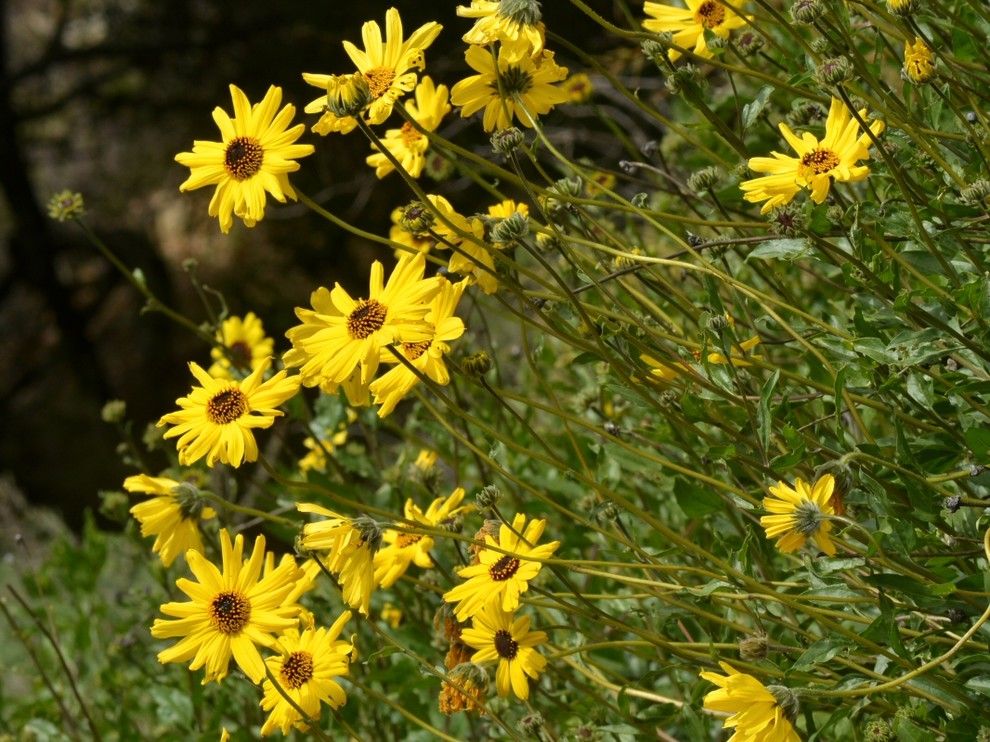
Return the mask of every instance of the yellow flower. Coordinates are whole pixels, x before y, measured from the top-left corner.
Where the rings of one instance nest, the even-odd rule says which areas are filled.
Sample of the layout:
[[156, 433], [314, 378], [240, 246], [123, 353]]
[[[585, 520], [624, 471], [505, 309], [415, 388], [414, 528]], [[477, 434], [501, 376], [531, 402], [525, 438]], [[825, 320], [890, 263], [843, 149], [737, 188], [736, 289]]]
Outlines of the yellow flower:
[[588, 75], [582, 72], [573, 74], [565, 80], [561, 87], [568, 95], [569, 102], [574, 103], [582, 103], [587, 102], [591, 98], [594, 91], [594, 87]]
[[414, 465], [420, 472], [429, 472], [433, 470], [438, 460], [439, 456], [437, 452], [426, 449], [421, 449], [418, 454], [416, 460], [414, 461]]
[[457, 16], [478, 19], [472, 28], [461, 39], [466, 43], [484, 47], [501, 41], [501, 48], [509, 62], [516, 62], [523, 58], [537, 55], [543, 50], [545, 31], [541, 18], [540, 3], [535, 0], [472, 0], [470, 7], [457, 6]]
[[682, 361], [678, 361], [672, 364], [664, 362], [643, 353], [639, 358], [651, 367], [649, 373], [655, 378], [663, 382], [669, 382], [677, 379], [686, 372], [692, 375], [693, 371], [689, 365]]
[[701, 672], [700, 677], [718, 686], [718, 690], [711, 691], [705, 696], [704, 709], [731, 714], [724, 724], [726, 728], [736, 730], [728, 742], [801, 742], [792, 725], [792, 721], [796, 712], [796, 701], [786, 688], [775, 686], [768, 688], [751, 675], [739, 672], [726, 663], [720, 661], [720, 667], [728, 674], [723, 676], [713, 672]]
[[360, 384], [368, 384], [377, 370], [382, 349], [390, 343], [421, 342], [431, 339], [432, 329], [422, 320], [430, 310], [430, 301], [440, 289], [437, 278], [424, 279], [425, 257], [419, 254], [402, 256], [386, 284], [382, 264], [376, 260], [371, 267], [369, 298], [356, 300], [338, 283], [331, 292], [321, 287], [310, 296], [314, 311], [297, 308], [296, 314], [303, 324], [290, 329], [286, 334], [294, 348], [283, 356], [287, 366], [299, 366], [305, 385], [310, 386], [325, 382], [339, 384], [348, 380], [356, 370], [360, 368]]
[[302, 443], [310, 451], [299, 462], [300, 472], [305, 473], [309, 471], [326, 472], [327, 454], [332, 454], [336, 448], [343, 445], [348, 440], [348, 426], [357, 420], [357, 413], [349, 407], [346, 411], [346, 419], [338, 422], [336, 432], [330, 435], [329, 430], [321, 436], [319, 444], [314, 436], [308, 436]]
[[231, 229], [234, 214], [242, 219], [247, 227], [252, 227], [263, 218], [267, 193], [280, 202], [297, 198], [288, 180], [288, 174], [299, 169], [298, 159], [314, 152], [312, 144], [294, 144], [306, 129], [302, 123], [287, 129], [295, 113], [295, 106], [289, 105], [277, 111], [283, 95], [280, 87], [271, 86], [262, 101], [252, 106], [245, 94], [234, 85], [230, 85], [234, 114], [233, 119], [220, 107], [214, 108], [213, 117], [221, 132], [222, 142], [195, 141], [193, 151], [177, 154], [174, 160], [191, 169], [189, 178], [179, 186], [183, 192], [210, 185], [217, 185], [208, 210], [209, 216], [218, 217], [221, 229], [225, 234]]
[[403, 618], [403, 614], [402, 610], [391, 603], [386, 603], [384, 607], [382, 608], [380, 616], [383, 621], [393, 629], [397, 629], [400, 625]]
[[[425, 570], [434, 566], [429, 553], [434, 544], [434, 539], [430, 536], [387, 529], [383, 534], [383, 542], [387, 544], [376, 553], [374, 558], [375, 582], [384, 588], [389, 588], [406, 572], [412, 563]], [[430, 505], [425, 513], [410, 499], [406, 501], [404, 512], [405, 519], [434, 529], [469, 508], [459, 506], [465, 495], [464, 488], [456, 488], [450, 496], [435, 499]]]
[[441, 290], [432, 301], [430, 311], [424, 319], [433, 333], [427, 339], [416, 342], [403, 342], [394, 349], [384, 348], [382, 352], [382, 361], [396, 364], [393, 368], [371, 383], [369, 389], [379, 407], [378, 414], [382, 419], [391, 413], [397, 405], [419, 381], [417, 374], [398, 359], [397, 351], [416, 370], [441, 386], [449, 384], [450, 376], [442, 357], [451, 350], [447, 343], [460, 337], [465, 330], [463, 320], [453, 315], [466, 285], [465, 281], [454, 284], [445, 279], [440, 278]]
[[497, 661], [496, 684], [498, 694], [503, 697], [508, 696], [511, 690], [523, 702], [529, 698], [529, 678], [537, 679], [546, 666], [546, 658], [535, 648], [547, 641], [547, 633], [540, 631], [530, 631], [530, 618], [526, 616], [515, 617], [494, 603], [490, 603], [473, 617], [472, 627], [461, 630], [461, 641], [476, 649], [470, 661], [478, 665]]
[[[758, 336], [754, 336], [744, 341], [733, 347], [740, 354], [732, 353], [731, 358], [731, 365], [738, 367], [743, 367], [753, 365], [744, 359], [747, 357], [760, 358], [760, 356], [748, 354], [751, 350], [760, 344], [761, 340]], [[712, 352], [707, 357], [709, 364], [724, 365], [730, 362], [721, 352]]]
[[222, 680], [227, 674], [231, 656], [254, 684], [266, 675], [257, 645], [271, 646], [274, 641], [273, 633], [293, 628], [300, 606], [283, 602], [304, 574], [290, 557], [284, 558], [277, 568], [259, 580], [265, 557], [265, 538], [258, 535], [248, 562], [243, 562], [244, 535], [238, 534], [232, 545], [228, 532], [224, 528], [220, 533], [222, 556], [222, 571], [195, 550], [186, 551], [186, 562], [198, 582], [182, 578], [176, 581], [176, 586], [193, 600], [186, 602], [170, 602], [161, 606], [161, 612], [178, 620], [156, 619], [151, 629], [154, 638], [181, 638], [179, 642], [157, 654], [160, 663], [190, 661], [191, 671], [205, 666], [204, 684], [212, 680]]
[[396, 260], [412, 251], [423, 253], [427, 253], [437, 244], [436, 239], [428, 233], [420, 233], [412, 232], [402, 226], [401, 221], [404, 209], [400, 207], [393, 210], [390, 217], [392, 222], [389, 234], [389, 240], [407, 246], [410, 250], [405, 250], [398, 247], [394, 248], [394, 256]]
[[[799, 139], [784, 122], [779, 124], [779, 131], [799, 157], [793, 157], [774, 152], [771, 157], [756, 157], [749, 160], [749, 168], [755, 172], [771, 174], [766, 176], [746, 181], [740, 184], [745, 200], [754, 203], [766, 201], [761, 210], [764, 214], [791, 201], [802, 188], [810, 188], [813, 201], [820, 204], [825, 200], [832, 182], [857, 182], [865, 179], [870, 173], [868, 166], [855, 164], [860, 160], [869, 158], [870, 137], [861, 131], [858, 122], [840, 99], [833, 98], [826, 123], [826, 134], [820, 142], [813, 134], [806, 132]], [[875, 137], [884, 130], [883, 121], [874, 121], [869, 127]], [[866, 108], [858, 112], [860, 119], [866, 120]]]
[[529, 215], [529, 209], [527, 204], [523, 203], [518, 203], [510, 199], [506, 199], [497, 204], [490, 205], [487, 210], [488, 216], [497, 219], [505, 219], [510, 217], [517, 213], [527, 216]]
[[219, 461], [238, 468], [243, 461], [252, 462], [257, 460], [258, 449], [252, 429], [267, 428], [283, 413], [276, 408], [297, 393], [299, 386], [298, 376], [288, 377], [284, 369], [267, 381], [261, 381], [269, 365], [267, 360], [242, 381], [212, 377], [194, 362], [189, 364], [190, 370], [201, 385], [193, 387], [189, 395], [176, 400], [180, 410], [165, 415], [158, 421], [158, 427], [173, 425], [164, 435], [165, 439], [179, 437], [177, 443], [179, 464], [189, 465], [206, 455], [208, 467]]
[[[487, 603], [495, 603], [508, 613], [518, 609], [520, 594], [528, 589], [528, 583], [537, 576], [542, 567], [542, 563], [528, 558], [547, 559], [560, 547], [558, 540], [539, 546], [535, 545], [545, 529], [546, 521], [542, 519], [534, 519], [527, 525], [525, 515], [520, 513], [515, 516], [511, 527], [505, 524], [500, 525], [498, 541], [489, 535], [485, 536], [486, 548], [482, 548], [478, 555], [479, 563], [458, 569], [458, 575], [468, 579], [444, 594], [443, 599], [450, 603], [458, 603], [455, 609], [457, 619], [463, 621], [477, 614]], [[494, 551], [489, 547], [498, 547], [501, 551]]]
[[907, 77], [915, 84], [924, 84], [930, 81], [934, 76], [934, 55], [930, 47], [920, 38], [916, 37], [913, 42], [905, 41], [904, 60], [903, 70]]
[[356, 521], [314, 504], [298, 503], [296, 507], [299, 511], [323, 516], [328, 519], [306, 524], [303, 530], [302, 545], [309, 550], [326, 552], [325, 558], [321, 560], [325, 568], [337, 576], [345, 602], [365, 615], [369, 613], [370, 597], [374, 589], [374, 578], [373, 555], [381, 538], [376, 533], [373, 525]]
[[282, 691], [293, 700], [291, 704], [268, 678], [264, 680], [261, 708], [270, 713], [261, 729], [261, 735], [265, 736], [278, 729], [286, 736], [293, 727], [305, 731], [310, 727], [295, 707], [299, 707], [309, 719], [319, 721], [321, 703], [325, 702], [336, 710], [346, 702], [346, 694], [335, 678], [347, 674], [353, 646], [350, 642], [338, 639], [352, 613], [345, 610], [329, 628], [308, 629], [301, 632], [292, 628], [282, 634], [276, 647], [280, 652], [279, 656], [267, 658], [265, 662], [271, 674], [278, 682]]
[[[421, 174], [425, 164], [425, 154], [429, 148], [429, 139], [407, 121], [398, 129], [388, 129], [382, 139], [382, 144], [400, 163], [410, 176], [418, 178]], [[411, 117], [425, 130], [431, 132], [437, 129], [445, 115], [450, 112], [448, 88], [444, 85], [435, 86], [430, 77], [424, 76], [415, 89], [415, 103], [409, 103], [406, 109]], [[377, 177], [382, 178], [394, 170], [392, 163], [382, 152], [378, 151], [366, 158], [367, 164], [375, 168]]]
[[451, 102], [461, 108], [461, 117], [467, 117], [484, 108], [483, 127], [486, 132], [510, 127], [514, 118], [528, 128], [534, 125], [533, 117], [548, 113], [555, 105], [567, 102], [568, 92], [555, 85], [566, 77], [567, 69], [556, 64], [553, 53], [545, 50], [535, 57], [525, 56], [518, 60], [510, 61], [504, 49], [495, 57], [491, 51], [483, 47], [473, 46], [467, 49], [465, 58], [469, 66], [479, 74], [461, 80], [451, 89]]
[[[437, 22], [425, 23], [404, 40], [400, 13], [394, 8], [389, 8], [386, 13], [385, 24], [386, 34], [384, 42], [378, 22], [368, 21], [362, 27], [363, 51], [347, 40], [343, 42], [344, 50], [367, 82], [370, 99], [365, 115], [368, 124], [382, 124], [391, 113], [395, 102], [405, 93], [412, 91], [416, 85], [418, 69], [425, 67], [424, 52], [443, 28]], [[306, 105], [306, 113], [324, 112], [314, 131], [323, 134], [333, 131], [348, 132], [357, 124], [351, 117], [340, 117], [326, 109], [326, 95]], [[303, 78], [309, 84], [326, 91], [334, 82], [333, 76], [304, 72]]]
[[252, 312], [248, 312], [243, 318], [232, 316], [225, 320], [216, 334], [216, 341], [223, 348], [215, 347], [210, 351], [214, 362], [207, 372], [215, 378], [231, 378], [231, 367], [243, 371], [251, 371], [268, 362], [273, 350], [273, 340], [265, 335], [262, 321]]
[[809, 537], [813, 538], [820, 549], [831, 557], [837, 552], [829, 534], [833, 527], [828, 517], [835, 514], [831, 499], [835, 484], [834, 476], [826, 473], [811, 486], [800, 478], [796, 480], [793, 488], [782, 482], [768, 488], [772, 496], [764, 499], [763, 506], [770, 514], [760, 518], [768, 538], [778, 538], [777, 547], [782, 553], [790, 553], [802, 548]]
[[[653, 18], [645, 20], [643, 24], [646, 29], [655, 33], [666, 32], [672, 34], [672, 40], [675, 45], [692, 51], [698, 56], [709, 58], [714, 56], [705, 39], [705, 30], [710, 31], [721, 39], [728, 39], [731, 31], [745, 25], [745, 18], [738, 13], [739, 8], [736, 2], [728, 0], [685, 0], [688, 8], [680, 8], [656, 2], [644, 2], [644, 12]], [[683, 54], [675, 49], [668, 49], [668, 59], [675, 61]]]
[[123, 485], [128, 492], [139, 492], [156, 496], [135, 505], [129, 510], [141, 525], [141, 536], [157, 536], [151, 550], [159, 555], [165, 567], [169, 567], [179, 555], [191, 549], [200, 552], [204, 551], [198, 524], [200, 520], [213, 519], [217, 514], [187, 485], [165, 477], [152, 477], [142, 474], [125, 478]]

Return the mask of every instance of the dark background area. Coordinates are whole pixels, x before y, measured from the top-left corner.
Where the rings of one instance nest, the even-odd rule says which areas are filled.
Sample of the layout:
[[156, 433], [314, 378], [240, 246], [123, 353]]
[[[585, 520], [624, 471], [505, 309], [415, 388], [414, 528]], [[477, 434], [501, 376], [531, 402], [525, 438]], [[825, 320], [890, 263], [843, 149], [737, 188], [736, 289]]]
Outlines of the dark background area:
[[[427, 52], [427, 74], [449, 86], [467, 74], [461, 37], [472, 21], [455, 17], [456, 3], [393, 2], [339, 3], [185, 0], [0, 1], [0, 439], [0, 473], [34, 504], [55, 507], [76, 527], [85, 508], [97, 505], [97, 490], [118, 488], [127, 471], [116, 456], [118, 432], [100, 419], [100, 409], [108, 399], [125, 399], [137, 436], [190, 388], [187, 360], [208, 361], [208, 349], [188, 333], [155, 314], [140, 314], [141, 298], [84, 239], [77, 225], [48, 220], [45, 206], [52, 193], [66, 188], [84, 194], [89, 224], [129, 266], [140, 268], [159, 297], [199, 321], [205, 317], [181, 264], [195, 258], [201, 279], [225, 294], [232, 313], [257, 312], [276, 341], [276, 352], [285, 350], [284, 331], [293, 323], [292, 306], [304, 304], [314, 287], [338, 280], [360, 290], [368, 264], [383, 251], [336, 229], [298, 204], [282, 207], [270, 200], [265, 220], [250, 231], [237, 222], [227, 237], [206, 213], [212, 187], [181, 196], [177, 188], [188, 172], [172, 160], [176, 152], [190, 150], [193, 139], [220, 140], [209, 113], [217, 105], [231, 110], [227, 83], [238, 84], [254, 103], [275, 83], [299, 110], [319, 92], [302, 82], [301, 72], [351, 72], [340, 42], [348, 38], [360, 46], [360, 25], [370, 19], [383, 25], [386, 7], [399, 7], [407, 34], [429, 19], [441, 22], [445, 30]], [[391, 209], [410, 199], [397, 175], [378, 182], [363, 161], [369, 150], [359, 133], [321, 138], [308, 132], [303, 139], [318, 147], [292, 181], [344, 219], [375, 233], [387, 234]], [[546, 23], [590, 53], [605, 53], [616, 43], [564, 0], [552, 0], [543, 6]], [[463, 144], [489, 151], [479, 122], [464, 121], [453, 115], [443, 129]], [[600, 131], [585, 153], [613, 169], [620, 152]], [[625, 18], [609, 0], [589, 3], [608, 18]], [[459, 192], [463, 183], [428, 184], [441, 193]], [[557, 61], [581, 69], [560, 50]]]

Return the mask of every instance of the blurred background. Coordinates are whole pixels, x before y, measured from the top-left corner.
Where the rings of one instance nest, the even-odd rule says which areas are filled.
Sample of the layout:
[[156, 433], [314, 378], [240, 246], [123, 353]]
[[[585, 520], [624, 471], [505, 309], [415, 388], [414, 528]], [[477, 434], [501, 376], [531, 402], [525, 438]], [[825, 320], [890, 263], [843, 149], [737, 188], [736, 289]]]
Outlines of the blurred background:
[[[208, 361], [209, 348], [159, 315], [140, 314], [141, 298], [86, 241], [77, 225], [49, 220], [45, 206], [53, 193], [67, 188], [84, 194], [88, 223], [128, 266], [141, 269], [157, 295], [198, 322], [205, 317], [183, 265], [193, 258], [201, 280], [224, 294], [232, 314], [258, 313], [280, 352], [285, 349], [284, 332], [294, 321], [292, 307], [306, 303], [314, 287], [338, 281], [361, 292], [370, 260], [386, 256], [381, 249], [335, 228], [300, 205], [269, 205], [264, 222], [249, 230], [238, 221], [226, 237], [206, 212], [212, 187], [181, 196], [177, 188], [188, 172], [172, 160], [176, 152], [189, 150], [194, 139], [219, 140], [210, 112], [218, 105], [231, 110], [227, 83], [237, 83], [254, 102], [274, 83], [299, 110], [319, 93], [301, 80], [301, 72], [339, 73], [352, 71], [340, 41], [360, 42], [360, 26], [369, 19], [383, 23], [387, 7], [399, 7], [407, 33], [427, 21], [439, 20], [445, 29], [427, 53], [427, 74], [449, 86], [467, 74], [461, 37], [472, 21], [455, 17], [456, 2], [406, 1], [353, 3], [243, 0], [0, 0], [0, 522], [20, 521], [26, 508], [51, 507], [77, 528], [85, 509], [96, 506], [98, 489], [117, 489], [127, 472], [115, 454], [119, 433], [100, 418], [101, 407], [110, 399], [124, 399], [137, 436], [189, 389], [188, 360]], [[391, 210], [410, 198], [396, 174], [378, 182], [363, 160], [370, 150], [359, 134], [321, 138], [308, 132], [303, 140], [318, 147], [292, 182], [341, 217], [369, 231], [386, 235]], [[581, 126], [586, 142], [569, 140], [566, 117], [610, 117], [628, 131], [636, 126], [604, 103], [561, 108], [550, 123], [560, 127], [563, 147], [613, 170], [623, 152], [607, 127]], [[639, 54], [635, 44], [609, 50], [601, 45], [614, 43], [565, 0], [543, 2], [546, 24], [621, 71]], [[479, 123], [450, 116], [441, 131], [464, 145], [490, 152]], [[599, 13], [621, 22], [631, 18], [626, 2], [588, 0]], [[426, 186], [438, 193], [458, 193], [457, 208], [471, 211], [457, 180]], [[564, 50], [558, 50], [558, 62], [580, 69]], [[658, 132], [629, 132], [640, 143]]]

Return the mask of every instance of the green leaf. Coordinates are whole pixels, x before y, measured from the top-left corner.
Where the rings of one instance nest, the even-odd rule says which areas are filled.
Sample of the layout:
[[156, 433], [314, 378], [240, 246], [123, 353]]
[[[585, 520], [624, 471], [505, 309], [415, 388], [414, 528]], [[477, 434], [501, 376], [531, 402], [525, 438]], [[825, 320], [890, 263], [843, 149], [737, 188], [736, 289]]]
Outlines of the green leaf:
[[689, 518], [697, 518], [724, 509], [724, 504], [719, 495], [710, 489], [697, 487], [678, 477], [674, 485], [674, 494], [679, 506]]
[[781, 238], [767, 241], [750, 252], [746, 259], [757, 258], [765, 260], [772, 259], [794, 260], [807, 254], [810, 250], [810, 246], [804, 238]]
[[761, 393], [759, 406], [757, 412], [757, 418], [758, 430], [763, 450], [766, 451], [769, 447], [770, 435], [773, 418], [771, 412], [770, 401], [777, 383], [780, 377], [780, 370], [777, 368], [763, 386]]
[[820, 640], [809, 646], [796, 661], [792, 668], [796, 670], [807, 670], [816, 665], [825, 663], [829, 661], [850, 645], [847, 640], [839, 638], [828, 638]]
[[763, 86], [753, 99], [752, 102], [744, 105], [742, 113], [742, 125], [743, 131], [747, 131], [756, 122], [760, 115], [765, 109], [771, 95], [774, 89], [772, 86]]

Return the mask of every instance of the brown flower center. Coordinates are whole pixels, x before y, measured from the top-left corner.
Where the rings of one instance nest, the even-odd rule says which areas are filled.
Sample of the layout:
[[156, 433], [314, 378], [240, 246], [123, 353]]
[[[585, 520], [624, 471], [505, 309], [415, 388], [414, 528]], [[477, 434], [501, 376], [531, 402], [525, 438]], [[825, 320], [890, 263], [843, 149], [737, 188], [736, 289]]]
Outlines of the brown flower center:
[[313, 677], [314, 671], [313, 656], [308, 652], [298, 651], [291, 654], [283, 660], [280, 672], [284, 685], [293, 690], [300, 688]]
[[383, 305], [373, 298], [369, 300], [361, 300], [358, 305], [350, 314], [347, 319], [347, 329], [353, 339], [364, 339], [383, 327], [387, 316], [387, 307]]
[[422, 540], [423, 536], [419, 534], [405, 533], [400, 533], [397, 538], [395, 543], [398, 548], [405, 548], [413, 545]]
[[396, 74], [394, 69], [387, 67], [377, 67], [365, 72], [364, 76], [368, 83], [370, 94], [373, 99], [377, 99], [383, 96], [390, 88], [395, 78]]
[[243, 341], [237, 341], [228, 346], [228, 351], [230, 359], [233, 365], [239, 368], [245, 369], [250, 367], [252, 356], [251, 348], [247, 342]]
[[408, 342], [403, 344], [403, 348], [408, 359], [411, 360], [416, 360], [426, 352], [430, 347], [432, 343], [432, 339], [427, 341], [417, 342]]
[[236, 592], [224, 592], [216, 595], [210, 605], [210, 619], [212, 624], [219, 632], [229, 635], [238, 635], [249, 622], [251, 613], [251, 604], [245, 596]]
[[503, 556], [489, 568], [489, 574], [494, 581], [505, 581], [511, 578], [517, 571], [520, 565], [520, 559], [506, 555]]
[[[525, 70], [515, 66], [509, 66], [504, 70], [500, 71], [501, 84], [502, 90], [507, 98], [516, 95], [522, 95], [528, 92], [533, 84], [533, 77]], [[492, 85], [497, 93], [495, 94], [500, 94], [498, 88], [498, 83], [493, 81]]]
[[505, 659], [510, 660], [514, 659], [518, 652], [518, 642], [513, 639], [511, 633], [503, 629], [499, 629], [494, 636], [494, 644], [499, 656]]
[[816, 149], [802, 156], [801, 163], [802, 165], [816, 175], [827, 173], [838, 165], [840, 161], [838, 155], [831, 150], [827, 149]]
[[416, 130], [410, 122], [405, 122], [400, 129], [400, 135], [404, 143], [407, 147], [411, 147], [424, 137], [420, 132]]
[[239, 137], [230, 141], [226, 148], [224, 158], [224, 166], [230, 176], [236, 180], [241, 181], [245, 180], [256, 174], [261, 168], [264, 157], [264, 149], [258, 141], [251, 137]]
[[237, 388], [230, 388], [216, 394], [207, 402], [207, 415], [211, 422], [220, 425], [228, 424], [238, 419], [248, 411], [248, 401], [244, 394]]
[[715, 29], [724, 22], [726, 13], [724, 8], [720, 3], [713, 0], [705, 0], [699, 7], [696, 13], [696, 19], [705, 29]]

